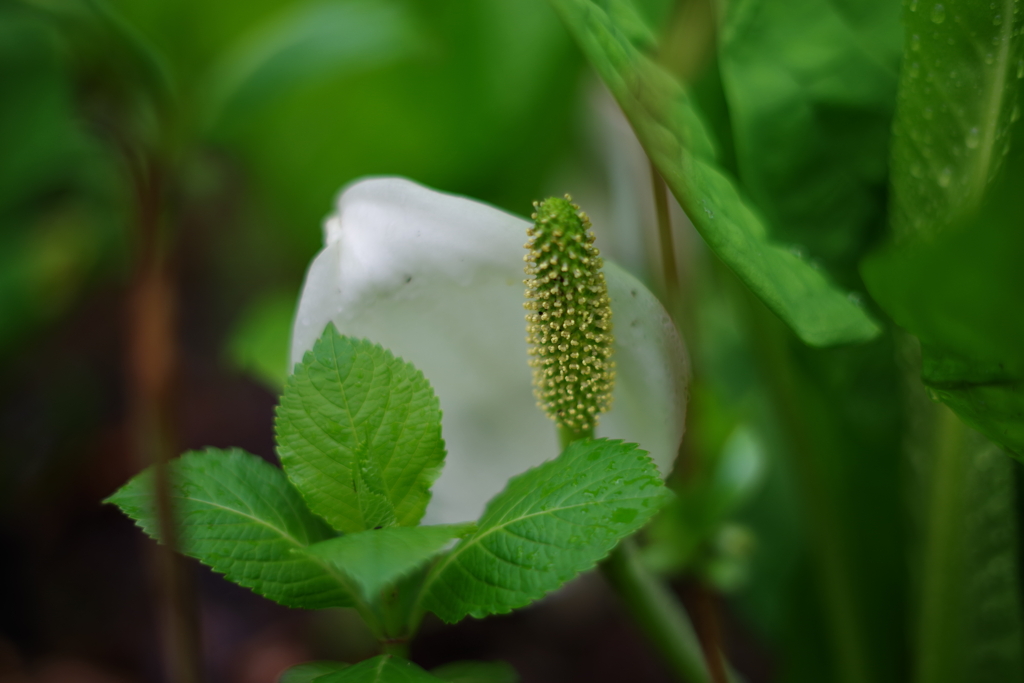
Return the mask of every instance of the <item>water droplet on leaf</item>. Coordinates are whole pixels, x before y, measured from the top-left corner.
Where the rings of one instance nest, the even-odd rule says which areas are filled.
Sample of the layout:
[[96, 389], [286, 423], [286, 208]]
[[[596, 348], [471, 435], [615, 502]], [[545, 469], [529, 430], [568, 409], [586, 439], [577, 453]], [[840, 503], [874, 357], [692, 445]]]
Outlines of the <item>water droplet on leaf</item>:
[[940, 173], [938, 177], [938, 182], [939, 186], [945, 188], [949, 186], [952, 179], [952, 171], [950, 167], [945, 167]]
[[945, 7], [941, 4], [936, 4], [932, 9], [930, 17], [932, 22], [936, 24], [940, 24], [944, 22], [946, 14]]
[[968, 133], [966, 140], [966, 144], [967, 148], [971, 149], [975, 149], [978, 147], [980, 139], [980, 133], [978, 127], [972, 127]]

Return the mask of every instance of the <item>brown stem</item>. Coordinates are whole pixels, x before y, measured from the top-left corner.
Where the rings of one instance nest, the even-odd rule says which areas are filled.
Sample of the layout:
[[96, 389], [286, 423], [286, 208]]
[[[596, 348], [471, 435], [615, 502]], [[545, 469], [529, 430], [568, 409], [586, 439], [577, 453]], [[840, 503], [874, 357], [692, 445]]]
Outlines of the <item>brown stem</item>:
[[651, 161], [650, 167], [657, 221], [659, 242], [665, 291], [665, 302], [671, 315], [674, 319], [678, 313], [677, 309], [680, 283], [673, 239], [666, 186], [664, 180]]
[[695, 626], [712, 683], [727, 683], [728, 679], [724, 661], [716, 596], [709, 587], [699, 581], [694, 585], [693, 594], [695, 605]]
[[167, 679], [175, 683], [201, 683], [201, 669], [197, 604], [191, 581], [190, 568], [177, 553], [178, 543], [167, 463], [177, 450], [173, 416], [174, 381], [177, 365], [174, 284], [161, 239], [161, 220], [163, 212], [162, 176], [157, 164], [140, 160], [125, 150], [137, 203], [136, 231], [137, 247], [134, 272], [128, 300], [127, 357], [129, 385], [131, 434], [140, 465], [150, 465], [153, 470], [154, 495], [162, 545], [154, 546], [151, 559], [165, 649]]

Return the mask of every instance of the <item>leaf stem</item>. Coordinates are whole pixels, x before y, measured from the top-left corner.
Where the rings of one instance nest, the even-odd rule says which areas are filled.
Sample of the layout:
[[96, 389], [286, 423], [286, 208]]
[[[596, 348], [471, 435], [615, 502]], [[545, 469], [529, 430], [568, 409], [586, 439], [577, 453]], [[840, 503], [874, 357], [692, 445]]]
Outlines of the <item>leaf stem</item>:
[[153, 563], [168, 676], [172, 680], [182, 683], [199, 683], [203, 680], [197, 599], [191, 580], [191, 568], [178, 553], [178, 530], [174, 517], [170, 477], [167, 465], [175, 450], [174, 400], [177, 358], [174, 280], [163, 233], [165, 214], [165, 171], [155, 158], [126, 144], [122, 150], [136, 200], [134, 234], [136, 246], [133, 280], [127, 305], [128, 318], [126, 359], [132, 408], [130, 418], [134, 446], [141, 462], [153, 466], [153, 494], [162, 544], [154, 547]]
[[558, 435], [561, 450], [564, 451], [572, 442], [583, 439], [590, 439], [594, 438], [594, 429], [592, 428], [586, 430], [574, 431], [565, 427], [558, 426]]
[[674, 319], [677, 314], [680, 285], [678, 267], [676, 263], [674, 241], [673, 237], [665, 182], [653, 162], [649, 161], [657, 220], [657, 226], [665, 292], [665, 305]]
[[939, 406], [934, 457], [930, 481], [922, 569], [922, 588], [917, 626], [915, 659], [917, 668], [915, 678], [918, 683], [935, 683], [949, 679], [951, 670], [955, 671], [955, 658], [960, 649], [957, 639], [961, 625], [957, 622], [961, 614], [957, 598], [963, 579], [962, 565], [965, 506], [966, 466], [964, 459], [964, 443], [966, 427], [949, 407]]
[[659, 579], [651, 575], [641, 563], [633, 539], [625, 539], [600, 566], [605, 577], [626, 603], [635, 618], [662, 656], [666, 664], [680, 679], [689, 683], [711, 683], [700, 643], [689, 619], [676, 598]]

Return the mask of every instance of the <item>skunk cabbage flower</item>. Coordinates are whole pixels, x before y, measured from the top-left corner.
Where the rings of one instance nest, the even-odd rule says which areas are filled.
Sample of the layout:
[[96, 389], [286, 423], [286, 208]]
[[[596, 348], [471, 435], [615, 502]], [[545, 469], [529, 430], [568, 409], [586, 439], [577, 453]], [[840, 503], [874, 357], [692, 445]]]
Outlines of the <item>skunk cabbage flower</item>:
[[[422, 523], [447, 523], [477, 519], [489, 499], [503, 488], [508, 478], [558, 455], [558, 441], [554, 425], [536, 405], [524, 331], [524, 243], [532, 223], [474, 200], [437, 192], [401, 178], [371, 178], [353, 182], [339, 194], [335, 213], [325, 221], [325, 245], [307, 271], [293, 330], [291, 360], [297, 364], [331, 321], [341, 334], [375, 341], [420, 369], [436, 391], [443, 414], [442, 429], [449, 455]], [[650, 453], [664, 475], [669, 472], [683, 433], [689, 369], [685, 348], [663, 307], [640, 282], [611, 262], [604, 263], [604, 275], [613, 314], [615, 379], [612, 409], [600, 417], [596, 435], [636, 442]]]

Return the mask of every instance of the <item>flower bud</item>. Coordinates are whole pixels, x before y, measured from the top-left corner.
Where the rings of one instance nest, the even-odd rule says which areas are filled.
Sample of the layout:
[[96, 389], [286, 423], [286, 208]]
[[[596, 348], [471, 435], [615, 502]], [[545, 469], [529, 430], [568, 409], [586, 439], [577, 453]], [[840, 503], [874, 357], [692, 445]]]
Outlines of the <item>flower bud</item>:
[[600, 257], [587, 215], [567, 196], [534, 203], [534, 226], [528, 229], [526, 264], [527, 330], [534, 389], [538, 404], [560, 427], [575, 432], [588, 432], [596, 426], [598, 414], [610, 409], [615, 375], [612, 357], [613, 340], [609, 299]]

